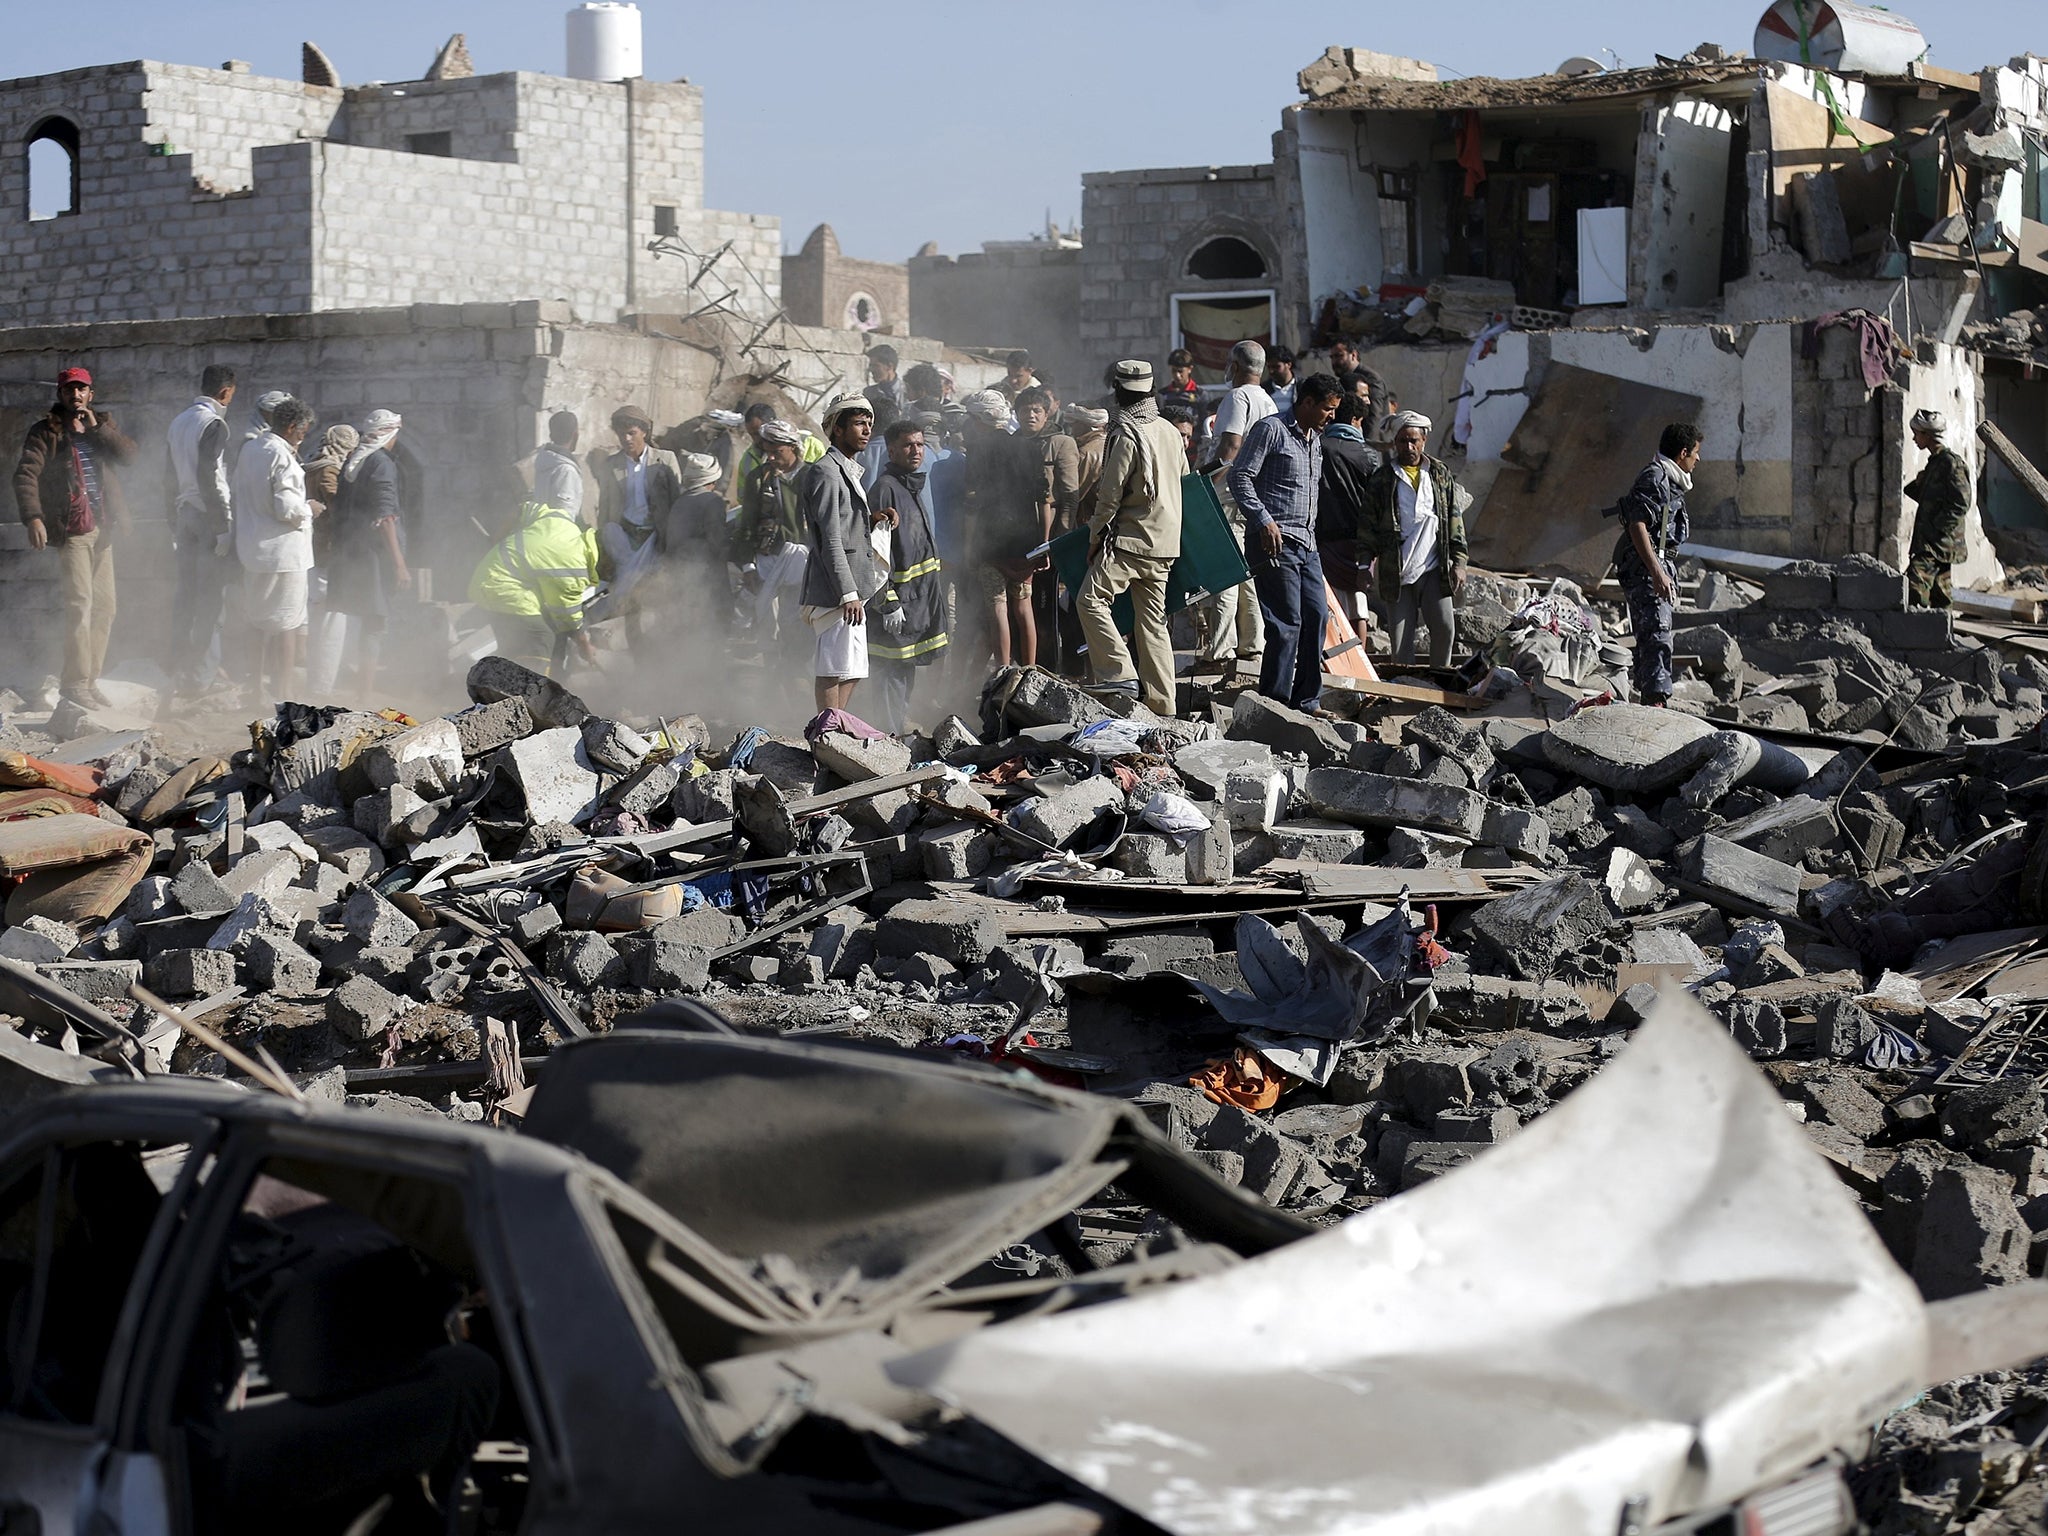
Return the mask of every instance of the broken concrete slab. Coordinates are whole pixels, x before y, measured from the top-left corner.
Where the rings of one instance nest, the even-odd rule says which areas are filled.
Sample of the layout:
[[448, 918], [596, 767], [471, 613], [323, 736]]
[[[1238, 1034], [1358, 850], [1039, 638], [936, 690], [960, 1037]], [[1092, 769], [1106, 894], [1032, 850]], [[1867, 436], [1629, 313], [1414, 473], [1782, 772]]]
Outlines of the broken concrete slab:
[[330, 993], [325, 1006], [325, 1021], [346, 1039], [358, 1042], [381, 1040], [387, 1029], [406, 1013], [412, 1005], [368, 976], [354, 975], [345, 980]]
[[472, 665], [465, 682], [470, 700], [480, 705], [515, 699], [525, 705], [534, 723], [544, 729], [579, 728], [592, 713], [582, 700], [562, 686], [503, 656], [485, 656]]
[[341, 919], [343, 929], [366, 946], [376, 947], [408, 944], [420, 934], [419, 926], [376, 891], [366, 888], [354, 892], [344, 904]]
[[1473, 791], [1421, 780], [1403, 779], [1342, 768], [1316, 768], [1309, 773], [1304, 796], [1322, 817], [1349, 825], [1384, 827], [1408, 827], [1476, 839], [1482, 831], [1488, 801]]
[[508, 775], [523, 793], [528, 819], [537, 825], [554, 822], [578, 824], [596, 810], [601, 802], [598, 775], [590, 763], [577, 727], [563, 726], [541, 731], [503, 748], [499, 761]]
[[2031, 1235], [2013, 1197], [2009, 1176], [1974, 1164], [1956, 1164], [1934, 1172], [1917, 1223], [1912, 1276], [1928, 1300], [1939, 1300], [1972, 1292], [1990, 1285], [2015, 1283], [2027, 1279], [2027, 1257]]
[[877, 922], [876, 944], [879, 955], [903, 958], [922, 953], [935, 954], [957, 966], [971, 969], [980, 967], [1005, 940], [1003, 925], [995, 913], [977, 905], [941, 900], [909, 900], [892, 906]]
[[1278, 752], [1289, 753], [1306, 758], [1312, 767], [1344, 761], [1348, 746], [1330, 724], [1249, 689], [1236, 699], [1226, 737], [1231, 740], [1261, 743]]
[[1794, 917], [1798, 914], [1802, 885], [1798, 869], [1712, 834], [1705, 834], [1685, 846], [1679, 854], [1683, 874], [1692, 883], [1740, 904], [1742, 909], [1756, 909], [1779, 916]]
[[360, 763], [372, 787], [384, 791], [401, 785], [428, 799], [443, 798], [452, 791], [463, 773], [464, 739], [454, 720], [438, 718], [377, 742], [361, 755]]
[[843, 732], [825, 732], [811, 743], [812, 753], [820, 765], [848, 783], [864, 782], [901, 773], [911, 767], [912, 758], [909, 746], [891, 737], [866, 738]]
[[1539, 982], [1550, 978], [1562, 958], [1604, 934], [1615, 921], [1599, 889], [1579, 873], [1570, 873], [1494, 900], [1481, 907], [1472, 920], [1472, 934], [1512, 975]]
[[1047, 795], [1035, 796], [1013, 807], [1007, 818], [1013, 827], [1051, 848], [1063, 847], [1107, 812], [1125, 808], [1127, 796], [1115, 779], [1097, 775]]
[[1172, 759], [1175, 770], [1193, 797], [1202, 800], [1220, 800], [1227, 780], [1232, 771], [1241, 768], [1268, 769], [1273, 766], [1273, 748], [1260, 741], [1217, 739], [1195, 742], [1178, 749]]

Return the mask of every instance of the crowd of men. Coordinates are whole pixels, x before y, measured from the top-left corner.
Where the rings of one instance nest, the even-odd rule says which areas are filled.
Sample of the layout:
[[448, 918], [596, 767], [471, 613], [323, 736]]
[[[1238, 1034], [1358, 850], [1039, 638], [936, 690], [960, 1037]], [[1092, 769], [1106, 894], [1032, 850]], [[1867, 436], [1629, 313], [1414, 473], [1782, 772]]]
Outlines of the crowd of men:
[[[908, 729], [919, 680], [935, 669], [964, 695], [994, 666], [1043, 664], [1171, 714], [1178, 690], [1167, 595], [1191, 516], [1217, 517], [1193, 476], [1214, 486], [1224, 530], [1242, 554], [1249, 580], [1198, 605], [1198, 664], [1257, 664], [1260, 691], [1302, 710], [1318, 706], [1330, 636], [1380, 619], [1397, 660], [1449, 664], [1456, 644], [1455, 598], [1466, 579], [1465, 490], [1430, 446], [1433, 422], [1400, 404], [1344, 341], [1331, 347], [1329, 371], [1298, 372], [1292, 352], [1247, 341], [1231, 349], [1226, 389], [1204, 391], [1185, 349], [1169, 354], [1163, 380], [1143, 358], [1115, 363], [1096, 404], [1068, 400], [1026, 352], [1011, 353], [1002, 382], [956, 399], [952, 375], [930, 362], [904, 369], [886, 343], [868, 353], [870, 384], [824, 405], [818, 436], [765, 402], [712, 416], [711, 452], [659, 446], [650, 415], [629, 404], [611, 414], [616, 447], [580, 456], [578, 416], [558, 411], [530, 464], [531, 492], [505, 512], [467, 593], [489, 619], [499, 652], [559, 676], [598, 660], [590, 626], [614, 618], [642, 665], [756, 654], [771, 698], [790, 709], [852, 712], [859, 683], [875, 678], [857, 712], [891, 733]], [[374, 697], [389, 619], [412, 584], [404, 478], [392, 451], [404, 423], [387, 409], [315, 435], [312, 409], [282, 390], [258, 398], [253, 428], [234, 438], [235, 370], [214, 364], [166, 433], [177, 575], [169, 664], [185, 693], [237, 682], [260, 699]], [[96, 707], [116, 602], [112, 545], [125, 514], [120, 479], [137, 446], [94, 401], [92, 374], [77, 366], [59, 374], [57, 402], [29, 432], [14, 476], [31, 548], [55, 547], [66, 618], [61, 689], [81, 706]], [[1637, 697], [1659, 703], [1671, 695], [1672, 550], [1686, 537], [1684, 498], [1703, 445], [1696, 427], [1675, 423], [1624, 501], [1614, 558], [1636, 634]], [[1915, 602], [1942, 602], [1971, 488], [1940, 417], [1923, 411], [1911, 424], [1929, 465], [1906, 491], [1920, 503], [1911, 570]], [[1079, 581], [1051, 569], [1054, 540], [1085, 528], [1086, 564]]]

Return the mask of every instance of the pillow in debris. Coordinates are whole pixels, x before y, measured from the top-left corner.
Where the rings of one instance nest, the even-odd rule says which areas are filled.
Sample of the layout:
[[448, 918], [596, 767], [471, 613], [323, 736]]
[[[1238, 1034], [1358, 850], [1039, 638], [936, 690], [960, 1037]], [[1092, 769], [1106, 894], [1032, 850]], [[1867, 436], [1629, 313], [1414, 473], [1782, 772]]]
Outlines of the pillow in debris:
[[100, 785], [101, 773], [95, 768], [49, 762], [15, 751], [0, 751], [0, 787], [46, 789], [86, 797], [94, 796]]
[[228, 767], [226, 760], [217, 756], [205, 756], [188, 761], [159, 786], [134, 812], [134, 819], [139, 825], [153, 827], [169, 821], [196, 790], [227, 773]]
[[154, 841], [145, 833], [86, 814], [60, 814], [0, 824], [0, 876], [24, 877], [7, 901], [5, 915], [11, 925], [35, 915], [70, 923], [110, 918], [147, 870], [154, 853]]
[[0, 789], [0, 822], [67, 814], [99, 815], [105, 809], [107, 818], [119, 826], [127, 824], [113, 810], [88, 797], [47, 788], [21, 788], [17, 789]]

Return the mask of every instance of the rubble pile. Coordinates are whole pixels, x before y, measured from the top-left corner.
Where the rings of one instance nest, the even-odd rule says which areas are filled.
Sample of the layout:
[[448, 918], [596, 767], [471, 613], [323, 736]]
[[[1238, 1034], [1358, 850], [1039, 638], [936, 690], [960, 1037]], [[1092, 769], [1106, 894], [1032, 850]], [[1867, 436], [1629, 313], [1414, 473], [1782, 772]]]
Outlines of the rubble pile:
[[[665, 999], [704, 999], [742, 1033], [884, 1040], [1122, 1099], [1227, 1186], [1321, 1226], [1427, 1184], [1518, 1134], [1613, 1061], [1666, 989], [1688, 989], [1761, 1069], [1922, 1295], [1939, 1300], [2040, 1275], [2048, 1245], [2048, 897], [2048, 668], [1957, 640], [1945, 614], [1905, 608], [1899, 573], [1859, 559], [1786, 567], [1752, 603], [1708, 577], [1678, 630], [1685, 677], [1670, 710], [1593, 698], [1545, 717], [1546, 694], [1483, 675], [1477, 692], [1331, 690], [1328, 712], [1307, 715], [1228, 682], [1189, 684], [1175, 720], [1024, 668], [991, 680], [979, 715], [898, 740], [832, 711], [795, 739], [689, 716], [606, 718], [560, 685], [494, 656], [468, 674], [469, 705], [438, 719], [283, 705], [235, 753], [179, 762], [141, 732], [73, 744], [72, 762], [0, 756], [11, 791], [65, 802], [1, 832], [85, 823], [141, 844], [103, 910], [41, 915], [20, 886], [0, 938], [0, 1007], [29, 1039], [92, 1063], [140, 1051], [145, 1070], [242, 1079], [275, 1069], [344, 1103], [515, 1121], [552, 1051]], [[2011, 1456], [2038, 1436], [2032, 1378], [2003, 1378], [1910, 1408], [1863, 1474], [1917, 1520], [1878, 1529], [1958, 1529], [2035, 1475]], [[1474, 581], [1466, 609], [1498, 609], [1510, 640], [1535, 589]]]

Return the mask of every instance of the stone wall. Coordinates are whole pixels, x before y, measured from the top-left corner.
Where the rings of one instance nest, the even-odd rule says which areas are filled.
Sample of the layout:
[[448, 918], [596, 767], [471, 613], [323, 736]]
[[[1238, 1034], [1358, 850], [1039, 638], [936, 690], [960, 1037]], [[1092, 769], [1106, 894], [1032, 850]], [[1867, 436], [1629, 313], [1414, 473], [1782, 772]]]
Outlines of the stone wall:
[[1084, 250], [1047, 242], [1009, 242], [958, 256], [918, 255], [909, 262], [911, 331], [975, 351], [998, 352], [1020, 347], [1030, 350], [1039, 369], [1048, 371], [1069, 397], [1080, 398], [1098, 392], [1101, 369], [1116, 358], [1091, 353], [1082, 347], [1079, 314]]
[[[1283, 257], [1275, 234], [1281, 217], [1271, 164], [1093, 173], [1083, 176], [1083, 246], [1080, 289], [1080, 349], [1097, 369], [1122, 357], [1144, 357], [1160, 366], [1171, 347], [1171, 301], [1173, 294], [1285, 288]], [[1203, 282], [1186, 276], [1186, 261], [1197, 247], [1220, 234], [1242, 238], [1265, 258], [1268, 276], [1254, 281]], [[1296, 345], [1299, 335], [1283, 304], [1278, 319], [1282, 339]]]
[[[230, 72], [141, 63], [70, 72], [0, 85], [0, 326], [387, 307], [430, 293], [440, 302], [508, 302], [539, 293], [570, 302], [583, 317], [605, 320], [665, 298], [684, 308], [695, 263], [657, 263], [646, 248], [665, 227], [704, 255], [733, 240], [710, 279], [739, 311], [764, 317], [780, 304], [780, 224], [771, 218], [704, 210], [702, 92], [686, 83], [597, 83], [522, 73], [338, 90]], [[41, 222], [27, 219], [27, 135], [52, 115], [76, 125], [81, 142], [78, 211]], [[418, 152], [418, 135], [447, 133], [450, 155]]]

